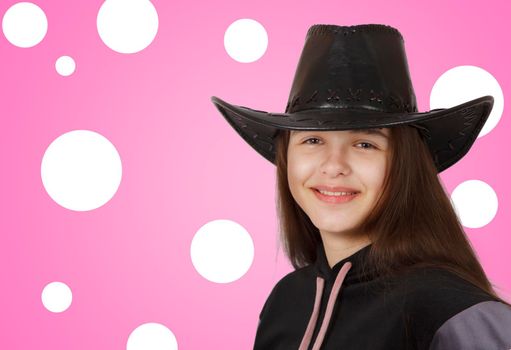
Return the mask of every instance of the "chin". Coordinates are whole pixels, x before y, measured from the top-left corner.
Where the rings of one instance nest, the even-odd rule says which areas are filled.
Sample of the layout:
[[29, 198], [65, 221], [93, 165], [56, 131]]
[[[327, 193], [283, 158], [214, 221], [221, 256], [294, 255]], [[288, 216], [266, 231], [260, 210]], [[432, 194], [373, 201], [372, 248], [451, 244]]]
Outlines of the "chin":
[[314, 224], [320, 231], [333, 232], [342, 232], [351, 231], [355, 226], [356, 225], [351, 225], [351, 223], [348, 224], [344, 223], [343, 225], [339, 225], [339, 224], [338, 220], [336, 223], [330, 223], [323, 221], [321, 222], [317, 222], [317, 226], [315, 222]]

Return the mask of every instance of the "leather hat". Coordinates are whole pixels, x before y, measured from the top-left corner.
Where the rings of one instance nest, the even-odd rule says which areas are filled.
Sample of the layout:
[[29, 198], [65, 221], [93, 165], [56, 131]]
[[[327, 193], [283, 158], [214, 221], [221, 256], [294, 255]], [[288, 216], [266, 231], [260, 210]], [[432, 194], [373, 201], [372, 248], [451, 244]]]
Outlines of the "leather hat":
[[275, 164], [275, 139], [281, 129], [330, 131], [339, 130], [377, 128], [407, 125], [417, 128], [423, 140], [427, 143], [438, 172], [445, 170], [463, 157], [469, 150], [490, 114], [494, 100], [492, 96], [483, 96], [449, 108], [434, 109], [426, 112], [418, 112], [415, 95], [409, 72], [403, 37], [397, 29], [384, 24], [370, 24], [347, 26], [316, 24], [308, 28], [303, 49], [298, 64], [284, 114], [268, 112], [231, 104], [215, 96], [210, 99], [228, 122], [244, 140], [266, 159]]

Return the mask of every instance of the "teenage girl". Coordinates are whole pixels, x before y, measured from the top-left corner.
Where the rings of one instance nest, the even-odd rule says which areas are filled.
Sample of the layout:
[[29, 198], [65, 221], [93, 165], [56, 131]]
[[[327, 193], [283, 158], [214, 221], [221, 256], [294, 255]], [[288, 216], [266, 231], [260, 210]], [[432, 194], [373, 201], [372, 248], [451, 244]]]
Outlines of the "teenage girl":
[[212, 101], [229, 123], [257, 152], [276, 165], [278, 192], [278, 215], [283, 246], [295, 270], [282, 278], [273, 288], [262, 308], [254, 346], [255, 350], [284, 349], [315, 350], [408, 349], [435, 350], [446, 349], [511, 349], [511, 305], [496, 294], [474, 252], [437, 174], [453, 165], [468, 152], [488, 117], [493, 105], [492, 96], [484, 96], [451, 108], [418, 112], [405, 54], [403, 37], [396, 28], [384, 25], [368, 24], [355, 26], [315, 25], [308, 30], [285, 113], [270, 113], [228, 103], [214, 96]]

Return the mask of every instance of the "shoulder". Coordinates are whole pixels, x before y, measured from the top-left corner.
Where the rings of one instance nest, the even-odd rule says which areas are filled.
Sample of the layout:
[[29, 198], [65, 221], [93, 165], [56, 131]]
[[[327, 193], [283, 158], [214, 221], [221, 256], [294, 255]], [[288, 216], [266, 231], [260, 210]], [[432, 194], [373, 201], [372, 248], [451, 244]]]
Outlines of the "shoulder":
[[411, 272], [407, 273], [406, 282], [406, 287], [410, 295], [409, 305], [411, 310], [419, 314], [426, 315], [436, 311], [440, 314], [451, 315], [475, 304], [484, 301], [495, 300], [492, 296], [459, 276], [447, 270], [439, 268], [424, 268]]
[[271, 293], [283, 292], [289, 295], [288, 293], [298, 289], [303, 290], [308, 287], [312, 287], [315, 291], [316, 285], [316, 280], [317, 276], [313, 265], [307, 265], [307, 266], [299, 268], [288, 273], [281, 278], [275, 285]]
[[311, 283], [311, 281], [315, 281], [315, 277], [312, 264], [295, 270], [285, 275], [274, 285], [264, 304], [260, 313], [259, 318], [261, 319], [268, 309], [275, 309], [278, 307], [282, 307], [291, 302], [299, 296], [307, 295], [308, 298], [310, 293], [314, 293], [315, 287], [315, 283]]
[[486, 349], [511, 349], [511, 307], [501, 302], [495, 301], [484, 301], [476, 304], [456, 314], [443, 323], [435, 333], [430, 344], [429, 350], [465, 349], [469, 350]]
[[[461, 337], [467, 337], [466, 331], [472, 332], [470, 328], [478, 328], [481, 324], [474, 316], [479, 317], [479, 321], [487, 322], [489, 314], [496, 319], [492, 322], [508, 320], [500, 327], [505, 326], [508, 330], [511, 326], [511, 314], [508, 306], [495, 300], [494, 297], [453, 273], [447, 270], [438, 268], [425, 268], [408, 274], [406, 280], [406, 287], [408, 291], [407, 302], [407, 307], [412, 323], [413, 331], [416, 343], [420, 349], [427, 349], [432, 345], [434, 350], [447, 349], [489, 349], [489, 347], [451, 346], [451, 342], [460, 341]], [[493, 333], [491, 329], [497, 330], [491, 321], [487, 329], [479, 328], [488, 336]]]

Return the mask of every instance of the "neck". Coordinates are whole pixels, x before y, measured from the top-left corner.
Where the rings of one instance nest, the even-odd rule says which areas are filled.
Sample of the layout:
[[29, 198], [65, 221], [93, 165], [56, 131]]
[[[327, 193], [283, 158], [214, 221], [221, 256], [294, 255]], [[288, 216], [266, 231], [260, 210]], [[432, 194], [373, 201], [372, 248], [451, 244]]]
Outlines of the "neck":
[[355, 239], [351, 238], [347, 239], [346, 237], [338, 236], [334, 236], [334, 238], [327, 238], [322, 234], [323, 245], [325, 250], [325, 255], [327, 259], [329, 266], [332, 267], [337, 263], [342, 260], [352, 255], [363, 248], [370, 244], [371, 242], [367, 236], [362, 236]]

